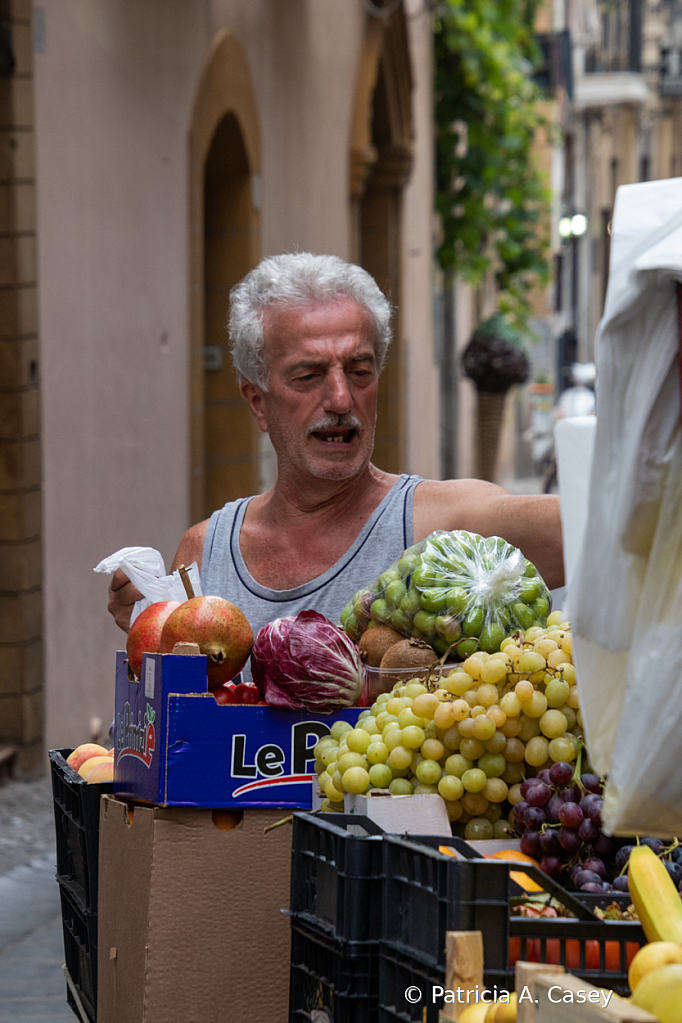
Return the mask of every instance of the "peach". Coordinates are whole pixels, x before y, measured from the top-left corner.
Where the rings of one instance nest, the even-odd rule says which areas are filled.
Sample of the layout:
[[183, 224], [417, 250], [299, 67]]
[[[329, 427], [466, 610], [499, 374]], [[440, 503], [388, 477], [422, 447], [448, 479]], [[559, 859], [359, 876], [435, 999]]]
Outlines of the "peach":
[[86, 779], [88, 784], [94, 784], [108, 782], [112, 782], [114, 777], [114, 763], [113, 758], [103, 758], [94, 765], [88, 773]]
[[90, 758], [103, 756], [108, 754], [108, 751], [102, 746], [91, 742], [82, 744], [76, 747], [68, 757], [66, 761], [68, 765], [78, 772], [82, 764]]
[[77, 773], [82, 777], [87, 779], [90, 773], [94, 768], [98, 764], [105, 762], [109, 764], [113, 764], [113, 758], [108, 756], [95, 756], [90, 758], [82, 764]]
[[467, 1005], [460, 1015], [459, 1019], [461, 1023], [484, 1023], [489, 1007], [488, 1003], [482, 1001]]
[[503, 1002], [493, 1003], [488, 1009], [483, 1023], [515, 1023], [516, 1019], [517, 1001], [517, 995], [514, 991], [510, 996], [510, 1003]]
[[632, 992], [636, 990], [639, 983], [646, 974], [665, 965], [672, 964], [682, 964], [682, 945], [675, 942], [665, 941], [653, 941], [641, 947], [634, 957], [630, 965], [628, 973], [628, 982]]

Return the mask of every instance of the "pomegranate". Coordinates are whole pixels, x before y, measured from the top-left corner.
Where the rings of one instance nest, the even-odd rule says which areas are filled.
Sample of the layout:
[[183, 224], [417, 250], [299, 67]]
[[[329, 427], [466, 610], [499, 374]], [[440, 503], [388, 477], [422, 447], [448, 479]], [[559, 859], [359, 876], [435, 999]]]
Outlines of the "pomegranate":
[[183, 603], [170, 614], [163, 628], [160, 645], [160, 653], [170, 653], [177, 642], [193, 642], [198, 644], [202, 654], [207, 656], [208, 689], [213, 690], [232, 680], [244, 666], [250, 654], [253, 643], [253, 633], [248, 621], [240, 609], [230, 602], [217, 596], [201, 596], [192, 598]]
[[140, 678], [143, 653], [156, 653], [161, 652], [160, 641], [163, 628], [168, 617], [173, 611], [181, 606], [179, 601], [161, 601], [152, 604], [140, 613], [132, 625], [128, 634], [126, 647], [130, 672], [137, 678]]

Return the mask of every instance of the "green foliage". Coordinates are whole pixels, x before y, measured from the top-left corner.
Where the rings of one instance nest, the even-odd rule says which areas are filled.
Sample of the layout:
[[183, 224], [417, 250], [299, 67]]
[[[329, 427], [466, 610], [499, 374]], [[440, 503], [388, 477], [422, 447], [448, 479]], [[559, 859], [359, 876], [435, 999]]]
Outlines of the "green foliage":
[[549, 193], [534, 159], [533, 144], [537, 131], [550, 129], [538, 108], [543, 94], [530, 75], [539, 56], [533, 36], [534, 16], [540, 0], [442, 0], [435, 25], [436, 84], [437, 172], [436, 206], [442, 223], [442, 235], [437, 254], [442, 270], [477, 284], [493, 263], [500, 295], [499, 306], [519, 328], [526, 326], [530, 314], [529, 291], [549, 279], [548, 244], [542, 222], [549, 209]]

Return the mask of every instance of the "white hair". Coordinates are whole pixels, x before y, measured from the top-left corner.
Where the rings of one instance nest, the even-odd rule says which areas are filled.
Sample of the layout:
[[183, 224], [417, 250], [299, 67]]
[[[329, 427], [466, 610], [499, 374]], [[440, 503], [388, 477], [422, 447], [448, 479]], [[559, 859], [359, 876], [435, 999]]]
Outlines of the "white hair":
[[314, 303], [326, 304], [342, 299], [351, 299], [370, 313], [376, 328], [375, 349], [377, 368], [381, 369], [391, 337], [391, 305], [371, 275], [361, 267], [346, 262], [336, 256], [307, 253], [289, 253], [265, 258], [230, 291], [230, 312], [227, 326], [231, 343], [232, 358], [239, 382], [245, 379], [267, 391], [268, 370], [264, 354], [263, 316], [265, 310], [281, 305], [308, 305]]

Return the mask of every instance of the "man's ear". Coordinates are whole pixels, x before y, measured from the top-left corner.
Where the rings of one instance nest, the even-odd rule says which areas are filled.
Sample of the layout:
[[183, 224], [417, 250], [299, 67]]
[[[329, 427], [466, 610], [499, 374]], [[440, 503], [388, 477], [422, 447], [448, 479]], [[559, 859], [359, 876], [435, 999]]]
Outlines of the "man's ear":
[[257, 423], [261, 432], [265, 433], [269, 432], [265, 413], [266, 403], [265, 393], [258, 386], [247, 380], [243, 380], [240, 386], [241, 393]]

